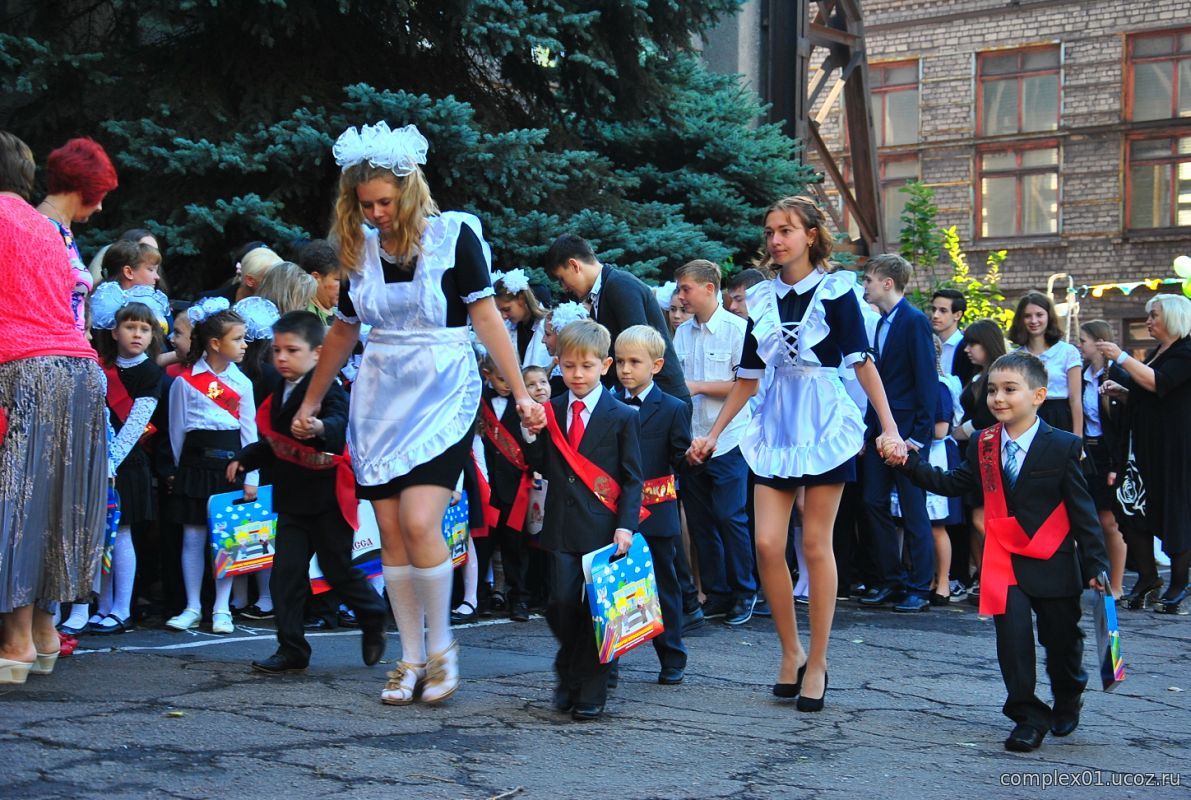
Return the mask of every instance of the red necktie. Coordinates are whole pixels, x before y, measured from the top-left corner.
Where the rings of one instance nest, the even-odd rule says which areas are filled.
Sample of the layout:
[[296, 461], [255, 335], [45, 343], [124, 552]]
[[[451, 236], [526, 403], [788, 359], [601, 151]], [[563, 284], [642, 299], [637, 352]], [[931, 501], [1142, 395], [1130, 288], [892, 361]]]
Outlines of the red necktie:
[[585, 403], [581, 400], [577, 400], [572, 403], [572, 417], [568, 429], [568, 442], [573, 448], [577, 450], [584, 434], [585, 429], [581, 414], [585, 407]]

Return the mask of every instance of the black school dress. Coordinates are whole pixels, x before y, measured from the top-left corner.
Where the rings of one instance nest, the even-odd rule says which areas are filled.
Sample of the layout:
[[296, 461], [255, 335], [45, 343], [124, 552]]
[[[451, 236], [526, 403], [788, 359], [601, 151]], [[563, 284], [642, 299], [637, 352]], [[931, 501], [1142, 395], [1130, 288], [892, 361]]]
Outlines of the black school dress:
[[[138, 437], [126, 454], [116, 452], [112, 454], [118, 459], [122, 455], [115, 477], [115, 486], [120, 498], [121, 525], [133, 525], [157, 518], [156, 496], [152, 484], [153, 477], [151, 452], [153, 437]], [[109, 408], [110, 421], [117, 434], [115, 446], [118, 451], [130, 445], [126, 442], [120, 443], [129, 437], [120, 435], [126, 424], [134, 426], [133, 431], [144, 431], [148, 423], [153, 419], [162, 394], [164, 383], [164, 372], [151, 358], [144, 357], [128, 360], [118, 359], [115, 367], [118, 378], [133, 402], [133, 407], [127, 420], [122, 422], [114, 410]]]

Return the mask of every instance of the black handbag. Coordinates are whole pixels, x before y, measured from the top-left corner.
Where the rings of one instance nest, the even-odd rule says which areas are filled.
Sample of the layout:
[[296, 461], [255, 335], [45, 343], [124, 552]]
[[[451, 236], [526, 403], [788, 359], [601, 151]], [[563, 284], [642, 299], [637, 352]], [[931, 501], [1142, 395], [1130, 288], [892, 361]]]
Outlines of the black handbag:
[[1145, 517], [1147, 499], [1145, 486], [1137, 464], [1133, 446], [1133, 436], [1131, 431], [1129, 442], [1129, 448], [1124, 473], [1119, 477], [1116, 492], [1116, 497], [1123, 513], [1129, 517]]

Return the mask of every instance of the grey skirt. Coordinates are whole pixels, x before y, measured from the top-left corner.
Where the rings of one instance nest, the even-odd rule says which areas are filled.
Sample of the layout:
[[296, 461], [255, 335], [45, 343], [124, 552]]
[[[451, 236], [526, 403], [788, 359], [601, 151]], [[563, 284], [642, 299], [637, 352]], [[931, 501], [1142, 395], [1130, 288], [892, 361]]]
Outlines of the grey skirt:
[[0, 442], [0, 614], [37, 602], [40, 607], [90, 596], [101, 558], [106, 510], [107, 457], [105, 419], [106, 379], [98, 364], [85, 358], [51, 356], [31, 358], [0, 364], [0, 413], [6, 417], [7, 430]]

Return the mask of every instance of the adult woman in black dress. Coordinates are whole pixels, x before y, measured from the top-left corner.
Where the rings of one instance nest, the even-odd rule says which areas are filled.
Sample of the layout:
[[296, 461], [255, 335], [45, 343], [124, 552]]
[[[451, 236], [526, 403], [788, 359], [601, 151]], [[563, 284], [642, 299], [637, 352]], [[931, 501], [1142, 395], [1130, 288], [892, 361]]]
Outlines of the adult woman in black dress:
[[1191, 300], [1177, 295], [1159, 295], [1147, 302], [1147, 329], [1158, 344], [1143, 363], [1123, 352], [1114, 342], [1101, 342], [1097, 345], [1105, 358], [1114, 361], [1129, 374], [1125, 384], [1107, 380], [1101, 390], [1109, 394], [1128, 393], [1128, 425], [1136, 465], [1145, 493], [1144, 511], [1129, 518], [1128, 547], [1138, 568], [1139, 580], [1125, 600], [1140, 608], [1150, 593], [1161, 586], [1153, 556], [1152, 536], [1157, 535], [1171, 561], [1171, 582], [1156, 604], [1155, 611], [1176, 614], [1188, 595], [1188, 575], [1191, 564], [1191, 400]]

